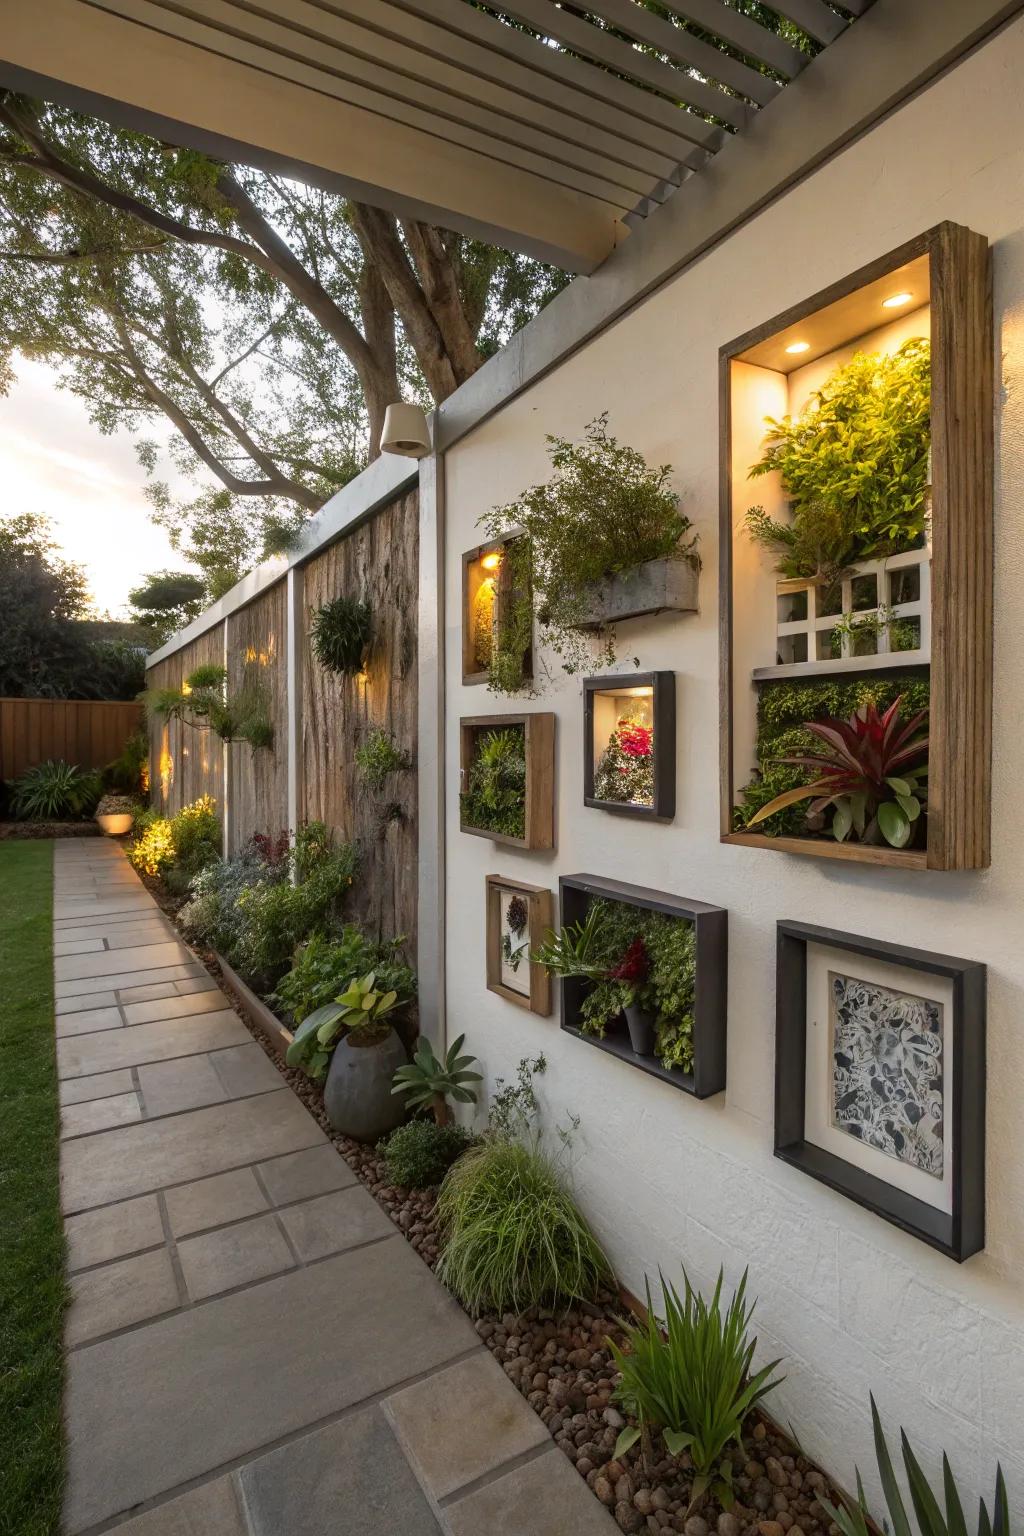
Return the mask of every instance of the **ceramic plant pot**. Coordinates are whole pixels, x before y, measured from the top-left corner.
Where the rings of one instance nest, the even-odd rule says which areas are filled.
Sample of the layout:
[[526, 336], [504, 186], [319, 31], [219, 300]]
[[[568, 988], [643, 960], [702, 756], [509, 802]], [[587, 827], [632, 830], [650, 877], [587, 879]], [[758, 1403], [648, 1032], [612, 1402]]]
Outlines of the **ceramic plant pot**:
[[107, 836], [116, 837], [124, 836], [131, 830], [134, 819], [132, 812], [123, 813], [97, 814], [96, 820], [102, 832]]
[[655, 1018], [636, 1004], [626, 1005], [624, 1010], [632, 1047], [635, 1054], [645, 1056], [653, 1056], [655, 1047]]
[[401, 1040], [391, 1029], [385, 1039], [369, 1045], [352, 1045], [347, 1037], [342, 1039], [333, 1052], [324, 1091], [324, 1102], [327, 1115], [334, 1129], [361, 1142], [374, 1143], [402, 1123], [405, 1113], [403, 1096], [391, 1093], [393, 1075], [398, 1067], [406, 1064], [408, 1058]]

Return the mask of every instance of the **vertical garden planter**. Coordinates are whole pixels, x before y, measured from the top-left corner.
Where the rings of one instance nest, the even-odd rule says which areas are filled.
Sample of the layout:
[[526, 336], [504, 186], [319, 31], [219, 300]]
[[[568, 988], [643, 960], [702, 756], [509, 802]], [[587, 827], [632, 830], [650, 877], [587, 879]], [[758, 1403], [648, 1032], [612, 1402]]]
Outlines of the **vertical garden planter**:
[[597, 677], [584, 679], [584, 805], [644, 819], [671, 821], [675, 811], [675, 748], [676, 742], [675, 675], [670, 671]]
[[[554, 759], [555, 717], [553, 713], [520, 713], [488, 716], [464, 717], [460, 722], [460, 830], [499, 843], [531, 850], [551, 849], [554, 845]], [[524, 763], [522, 790], [521, 834], [514, 834], [474, 821], [469, 803], [478, 755], [495, 732], [510, 732], [521, 738]]]
[[[502, 643], [503, 626], [509, 623], [511, 605], [515, 598], [506, 553], [515, 540], [509, 538], [489, 541], [462, 555], [462, 682], [468, 685], [485, 684], [491, 679], [493, 653]], [[520, 672], [525, 683], [533, 676], [533, 650], [532, 636], [523, 649]]]
[[506, 1000], [545, 1018], [551, 1013], [551, 992], [550, 977], [546, 967], [531, 960], [531, 955], [543, 942], [553, 922], [553, 898], [550, 890], [498, 875], [487, 875], [486, 880], [486, 984], [488, 989]]
[[688, 560], [679, 558], [662, 558], [642, 563], [631, 570], [615, 574], [605, 581], [588, 586], [585, 590], [586, 609], [577, 627], [581, 629], [598, 628], [626, 620], [668, 611], [697, 612], [699, 568]]

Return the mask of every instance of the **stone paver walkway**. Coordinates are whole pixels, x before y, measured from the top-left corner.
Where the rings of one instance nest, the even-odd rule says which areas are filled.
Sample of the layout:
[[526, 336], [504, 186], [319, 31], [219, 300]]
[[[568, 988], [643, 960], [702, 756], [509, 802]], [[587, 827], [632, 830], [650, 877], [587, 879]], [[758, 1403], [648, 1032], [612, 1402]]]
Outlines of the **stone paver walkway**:
[[481, 1342], [470, 1323], [339, 1156], [111, 842], [85, 839], [55, 844], [55, 987], [62, 1125], [61, 1177], [73, 1295], [67, 1321], [69, 1477], [64, 1517], [67, 1536], [86, 1536], [116, 1528], [127, 1536], [541, 1536], [612, 1536], [616, 1529]]

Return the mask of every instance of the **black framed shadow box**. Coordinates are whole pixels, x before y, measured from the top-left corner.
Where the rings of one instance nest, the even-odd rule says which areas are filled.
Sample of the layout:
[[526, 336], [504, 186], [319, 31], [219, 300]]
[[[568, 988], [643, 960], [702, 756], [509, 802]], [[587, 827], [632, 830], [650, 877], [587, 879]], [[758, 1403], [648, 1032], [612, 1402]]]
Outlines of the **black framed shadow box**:
[[676, 735], [675, 676], [670, 670], [645, 673], [591, 677], [584, 679], [584, 805], [648, 820], [671, 821], [675, 813]]
[[960, 1263], [983, 1248], [985, 1237], [986, 966], [979, 963], [785, 920], [777, 928], [777, 1007], [775, 1155]]

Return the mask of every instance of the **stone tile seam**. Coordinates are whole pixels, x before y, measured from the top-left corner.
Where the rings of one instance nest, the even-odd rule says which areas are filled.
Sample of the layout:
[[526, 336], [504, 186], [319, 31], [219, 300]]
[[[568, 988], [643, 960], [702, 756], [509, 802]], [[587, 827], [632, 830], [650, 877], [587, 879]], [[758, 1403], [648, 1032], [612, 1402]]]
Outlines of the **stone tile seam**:
[[[75, 1142], [106, 1134], [112, 1130], [120, 1130], [128, 1128], [128, 1124], [141, 1125], [153, 1125], [179, 1117], [184, 1114], [193, 1113], [200, 1109], [215, 1107], [219, 1104], [238, 1103], [279, 1091], [276, 1087], [260, 1089], [199, 1105], [190, 1105], [161, 1114], [149, 1115], [146, 1110], [141, 1085], [134, 1088], [140, 1102], [140, 1119], [134, 1122], [96, 1128], [60, 1138], [64, 1142]], [[139, 1065], [164, 1065], [163, 1061], [154, 1063], [143, 1063]], [[138, 1067], [128, 1069], [136, 1075]], [[102, 1098], [97, 1100], [84, 1102], [103, 1102]]]
[[[119, 1515], [75, 1532], [73, 1536], [106, 1536], [133, 1518], [169, 1503], [174, 1499], [226, 1476], [234, 1477], [239, 1470], [261, 1458], [366, 1410], [382, 1404], [384, 1400], [420, 1383], [480, 1353], [485, 1348], [482, 1341], [425, 1370], [311, 1422], [301, 1428], [267, 1442], [155, 1497], [140, 1503]], [[243, 1510], [246, 1519], [249, 1511]]]
[[[101, 1067], [97, 1071], [62, 1077], [58, 1076], [58, 1082], [74, 1082], [83, 1081], [90, 1077], [105, 1075], [108, 1071], [129, 1070], [133, 1067], [161, 1065], [174, 1061], [185, 1060], [198, 1055], [211, 1055], [220, 1050], [236, 1049], [248, 1042], [239, 1040], [234, 1046], [221, 1046], [184, 1052], [180, 1055], [113, 1067]], [[118, 1026], [114, 1026], [112, 1030], [91, 1031], [79, 1036], [65, 1036], [60, 1039], [84, 1039], [100, 1034], [114, 1033]], [[179, 1019], [146, 1021], [148, 1023], [179, 1023]], [[124, 1030], [146, 1027], [142, 1025], [132, 1026], [123, 1026]], [[291, 1091], [287, 1082], [282, 1078], [282, 1084], [285, 1089]], [[205, 1015], [187, 1015], [181, 1017], [205, 1017]], [[118, 1039], [123, 1038], [123, 1032], [119, 1032]], [[276, 1092], [281, 1090], [271, 1089], [266, 1092]]]
[[[296, 1267], [306, 1268], [306, 1261], [302, 1260], [293, 1241], [291, 1236], [281, 1218], [277, 1204], [271, 1197], [258, 1166], [254, 1164], [252, 1168], [254, 1180], [267, 1205], [268, 1211], [273, 1214], [278, 1229]], [[292, 1206], [308, 1202], [300, 1200], [288, 1203]], [[307, 1201], [321, 1197], [315, 1195], [307, 1197]], [[189, 1235], [202, 1235], [198, 1233]]]
[[190, 1307], [191, 1303], [177, 1245], [177, 1241], [172, 1229], [164, 1193], [161, 1191], [157, 1193], [157, 1205], [169, 1260], [171, 1265], [179, 1298], [182, 1308]]

